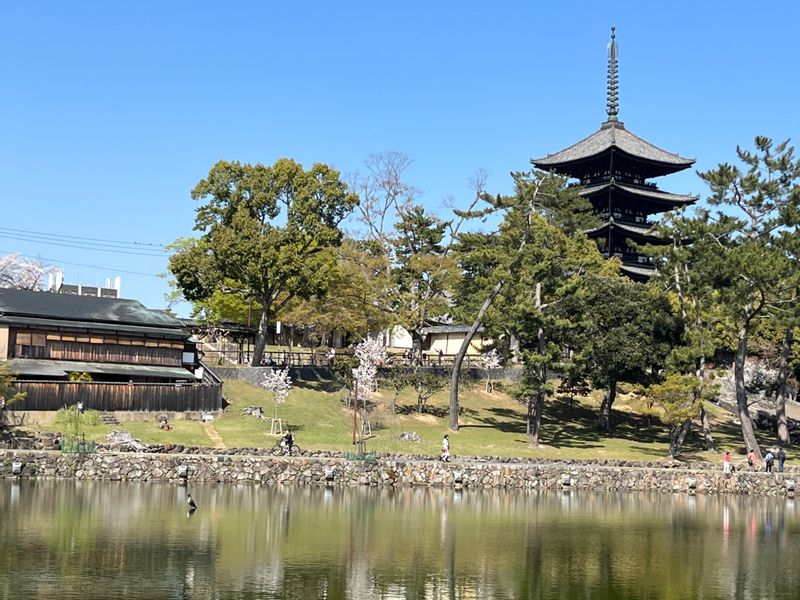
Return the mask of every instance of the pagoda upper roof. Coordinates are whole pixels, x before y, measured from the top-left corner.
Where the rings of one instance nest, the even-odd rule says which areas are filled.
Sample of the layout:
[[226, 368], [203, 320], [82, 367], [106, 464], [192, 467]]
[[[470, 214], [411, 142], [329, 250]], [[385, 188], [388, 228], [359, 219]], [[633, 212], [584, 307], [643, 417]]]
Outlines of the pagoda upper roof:
[[642, 196], [654, 200], [674, 205], [688, 205], [693, 203], [700, 197], [696, 195], [686, 194], [676, 194], [660, 190], [656, 188], [633, 186], [612, 179], [608, 181], [594, 185], [585, 186], [581, 188], [580, 195], [588, 197], [606, 189], [615, 188], [633, 195]]
[[624, 124], [619, 121], [606, 121], [595, 133], [561, 151], [530, 161], [538, 168], [549, 169], [598, 157], [612, 150], [616, 149], [634, 157], [671, 166], [673, 171], [680, 170], [690, 167], [696, 159], [683, 157], [677, 154], [666, 151], [648, 142], [625, 129]]

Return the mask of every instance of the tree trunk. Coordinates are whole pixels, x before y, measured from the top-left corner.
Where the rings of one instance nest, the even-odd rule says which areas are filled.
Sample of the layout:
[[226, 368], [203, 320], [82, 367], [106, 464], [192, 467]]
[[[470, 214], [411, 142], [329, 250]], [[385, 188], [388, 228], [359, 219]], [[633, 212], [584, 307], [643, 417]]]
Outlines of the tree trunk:
[[539, 446], [544, 398], [544, 391], [538, 390], [535, 396], [535, 405], [533, 413], [533, 422], [530, 434], [530, 445], [535, 448]]
[[449, 429], [453, 431], [458, 431], [459, 427], [458, 419], [459, 407], [459, 385], [462, 365], [469, 347], [474, 337], [481, 325], [483, 318], [493, 302], [504, 286], [505, 281], [500, 281], [495, 286], [485, 300], [480, 309], [476, 317], [465, 336], [454, 360], [453, 367], [451, 373], [450, 402], [450, 414]]
[[686, 419], [680, 426], [677, 432], [676, 438], [674, 441], [674, 445], [671, 441], [670, 454], [670, 458], [675, 458], [680, 455], [685, 439], [691, 429], [691, 419]]
[[509, 337], [509, 355], [511, 362], [516, 364], [520, 362], [520, 341], [516, 331], [512, 329], [508, 331]]
[[[536, 403], [534, 413], [534, 418], [533, 427], [531, 432], [530, 443], [532, 447], [538, 447], [540, 434], [544, 400], [544, 391], [540, 388], [536, 394]], [[539, 355], [544, 355], [546, 348], [545, 336], [543, 328], [539, 327], [537, 334], [537, 351]], [[537, 282], [535, 289], [535, 306], [537, 311], [541, 311], [542, 297], [542, 287], [541, 282]], [[547, 369], [544, 363], [541, 363], [538, 374], [540, 386], [545, 384], [547, 375]]]
[[788, 389], [787, 380], [789, 376], [790, 360], [794, 334], [794, 326], [790, 326], [786, 329], [783, 342], [777, 384], [776, 410], [777, 432], [779, 440], [785, 445], [789, 445], [791, 442], [786, 413], [786, 402], [788, 394]]
[[268, 332], [269, 320], [269, 304], [262, 300], [262, 311], [256, 336], [254, 349], [252, 358], [251, 359], [251, 366], [255, 367], [260, 366], [262, 361]]
[[708, 415], [704, 407], [701, 406], [700, 413], [699, 417], [700, 417], [701, 424], [706, 447], [708, 451], [716, 451], [715, 444], [712, 436], [711, 431]]
[[413, 330], [410, 332], [412, 340], [411, 364], [415, 366], [422, 366], [422, 333], [418, 330]]
[[617, 381], [612, 379], [609, 383], [607, 392], [602, 402], [598, 419], [597, 426], [598, 429], [606, 433], [610, 433], [611, 429], [611, 409], [616, 395]]
[[[699, 415], [706, 447], [708, 451], [715, 451], [715, 444], [711, 433], [710, 422], [706, 411], [701, 401]], [[701, 395], [705, 384], [705, 355], [701, 354], [697, 359], [696, 365], [696, 376], [700, 385], [700, 391]], [[698, 317], [697, 326], [700, 327], [699, 318]]]
[[746, 450], [753, 450], [759, 461], [762, 457], [754, 431], [752, 421], [749, 414], [745, 384], [745, 366], [747, 355], [747, 342], [750, 322], [748, 317], [745, 317], [740, 327], [737, 349], [734, 364], [734, 373], [737, 407], [741, 424], [742, 435]]
[[534, 404], [534, 399], [528, 396], [526, 404], [527, 405], [526, 424], [526, 435], [532, 435], [533, 426]]

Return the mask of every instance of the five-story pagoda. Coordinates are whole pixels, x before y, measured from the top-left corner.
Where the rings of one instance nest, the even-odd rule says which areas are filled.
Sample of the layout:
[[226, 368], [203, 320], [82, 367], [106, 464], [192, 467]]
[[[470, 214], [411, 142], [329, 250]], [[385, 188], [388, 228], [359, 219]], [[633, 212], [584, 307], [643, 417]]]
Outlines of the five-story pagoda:
[[616, 256], [622, 259], [622, 271], [636, 281], [647, 281], [654, 269], [649, 258], [637, 251], [636, 246], [651, 243], [666, 243], [652, 232], [653, 223], [648, 217], [694, 203], [698, 196], [674, 194], [663, 191], [646, 180], [688, 169], [696, 160], [665, 151], [629, 132], [618, 118], [618, 96], [617, 49], [614, 26], [612, 27], [608, 61], [607, 118], [597, 132], [569, 147], [546, 157], [530, 161], [535, 167], [579, 180], [580, 193], [589, 200], [602, 222], [600, 226], [587, 232], [588, 236], [596, 241], [604, 257]]

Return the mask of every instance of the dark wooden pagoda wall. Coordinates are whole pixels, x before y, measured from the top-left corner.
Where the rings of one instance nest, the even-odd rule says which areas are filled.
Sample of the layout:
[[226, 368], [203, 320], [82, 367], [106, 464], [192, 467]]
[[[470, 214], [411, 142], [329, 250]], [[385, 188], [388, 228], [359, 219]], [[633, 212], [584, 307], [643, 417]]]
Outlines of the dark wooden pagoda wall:
[[13, 358], [35, 358], [56, 360], [115, 363], [125, 364], [181, 367], [184, 344], [182, 340], [160, 340], [129, 336], [111, 336], [101, 333], [72, 333], [52, 331], [23, 329], [11, 329], [10, 334], [10, 346]]

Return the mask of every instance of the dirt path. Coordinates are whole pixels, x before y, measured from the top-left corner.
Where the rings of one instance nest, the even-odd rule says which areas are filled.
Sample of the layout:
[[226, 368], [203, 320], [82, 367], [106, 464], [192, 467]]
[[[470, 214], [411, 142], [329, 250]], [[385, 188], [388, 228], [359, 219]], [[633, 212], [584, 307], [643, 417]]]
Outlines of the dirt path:
[[219, 434], [214, 427], [212, 423], [209, 422], [204, 425], [206, 433], [213, 443], [215, 448], [222, 449], [227, 448], [222, 438]]

